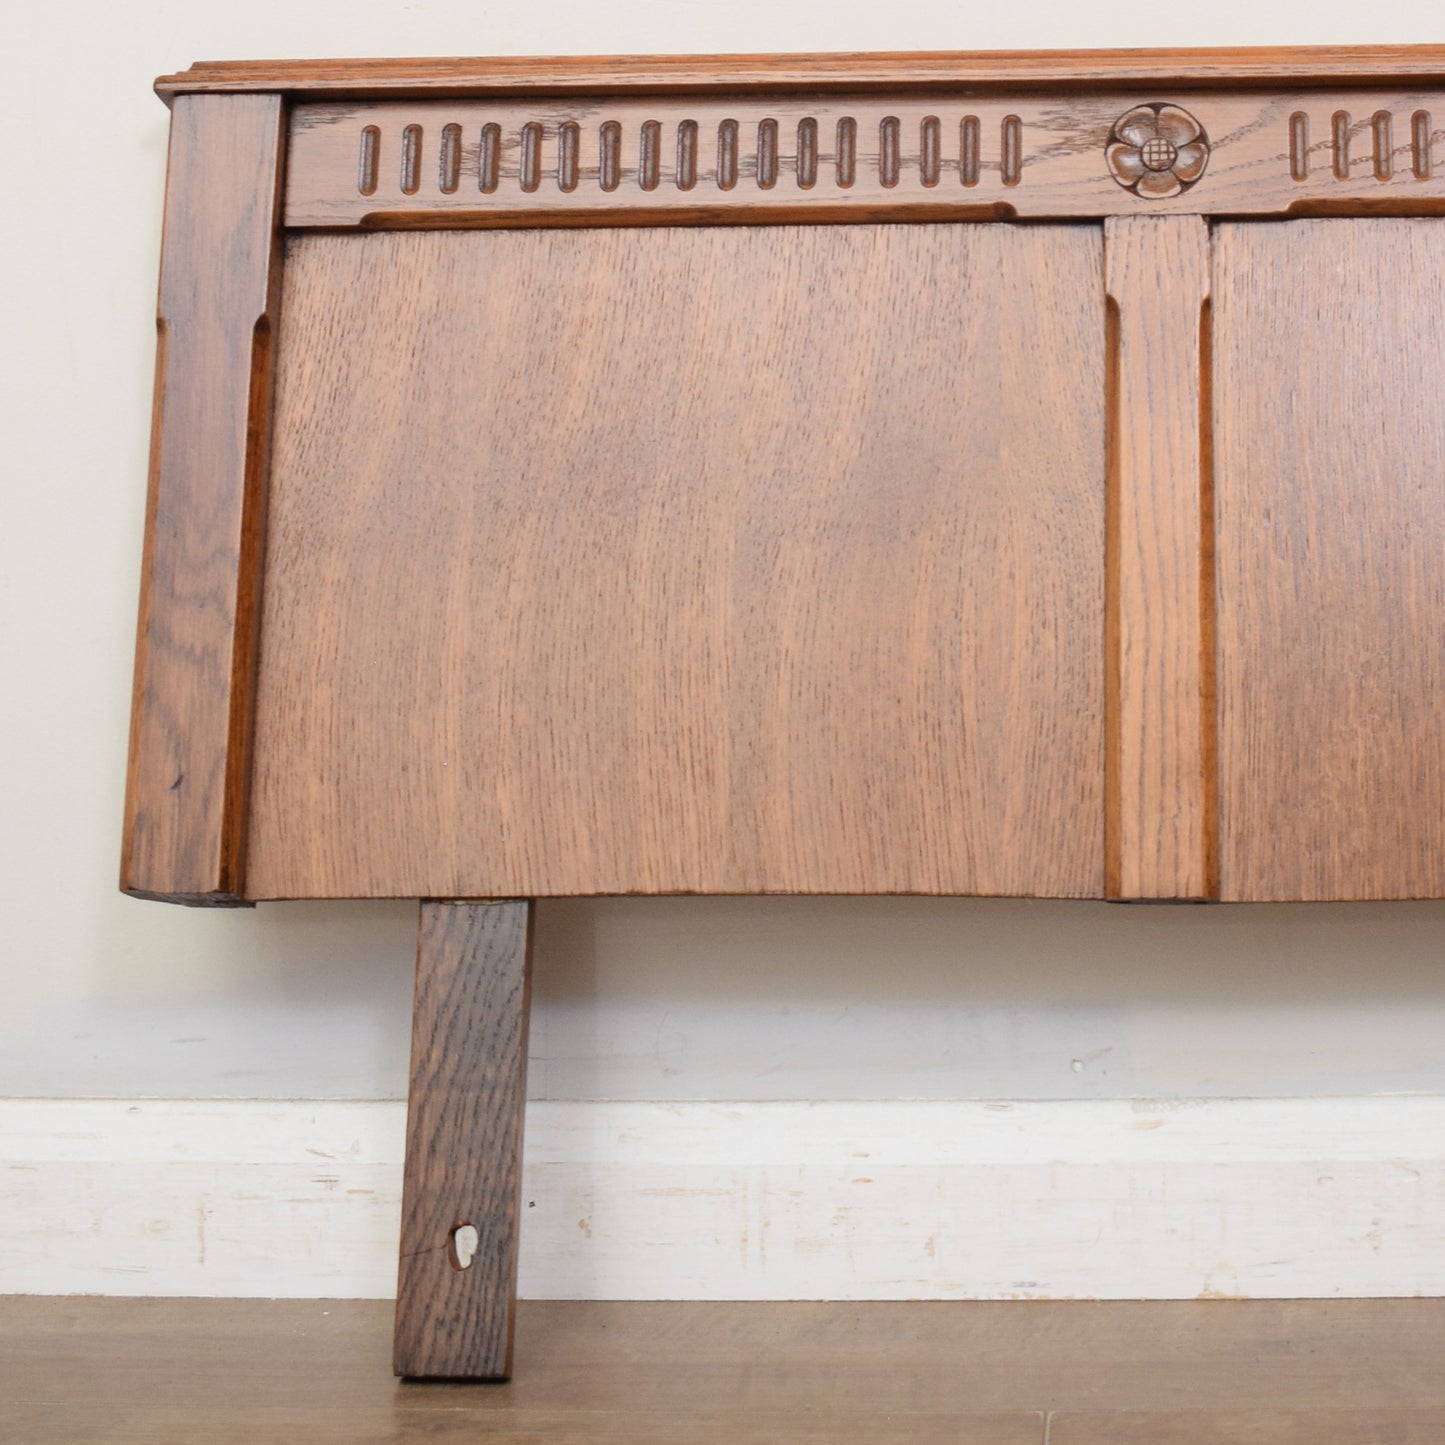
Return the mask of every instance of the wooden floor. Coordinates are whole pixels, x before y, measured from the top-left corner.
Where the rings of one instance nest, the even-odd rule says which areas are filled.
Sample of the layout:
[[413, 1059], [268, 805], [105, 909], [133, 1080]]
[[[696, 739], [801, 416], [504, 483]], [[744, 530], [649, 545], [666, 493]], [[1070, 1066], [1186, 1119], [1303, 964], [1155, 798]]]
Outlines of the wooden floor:
[[904, 1441], [930, 1445], [1439, 1445], [1445, 1442], [1445, 1300], [1294, 1302], [879, 1304], [524, 1303], [520, 1308], [517, 1373], [510, 1385], [402, 1384], [389, 1373], [391, 1306], [385, 1303], [10, 1298], [0, 1298], [0, 1441], [15, 1445], [108, 1441], [195, 1445], [478, 1440], [545, 1445], [685, 1443], [689, 1445], [880, 1445]]

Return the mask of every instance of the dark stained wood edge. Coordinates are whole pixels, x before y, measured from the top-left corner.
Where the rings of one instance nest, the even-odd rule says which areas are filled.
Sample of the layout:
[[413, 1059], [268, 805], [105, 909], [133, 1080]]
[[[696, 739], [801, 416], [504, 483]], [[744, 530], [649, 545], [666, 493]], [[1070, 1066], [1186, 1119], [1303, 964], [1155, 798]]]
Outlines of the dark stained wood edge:
[[[448, 230], [520, 230], [594, 227], [643, 229], [669, 226], [745, 225], [770, 226], [821, 224], [960, 223], [1029, 222], [1035, 218], [1019, 216], [1015, 208], [1004, 202], [947, 206], [903, 203], [809, 208], [805, 211], [785, 203], [737, 208], [714, 207], [613, 209], [579, 207], [565, 211], [544, 212], [533, 210], [499, 211], [378, 211], [368, 214], [357, 232]], [[298, 231], [317, 229], [311, 222], [298, 222], [291, 228]], [[318, 229], [348, 230], [353, 228], [335, 223]]]
[[277, 91], [301, 98], [360, 99], [404, 95], [460, 98], [529, 93], [658, 95], [689, 91], [769, 89], [778, 91], [1000, 89], [1031, 85], [1066, 86], [1073, 91], [1136, 84], [1182, 86], [1406, 84], [1445, 80], [1445, 45], [1175, 49], [671, 56], [503, 57], [440, 59], [350, 59], [198, 62], [184, 72], [158, 77], [154, 87], [164, 100], [195, 92]]
[[180, 96], [173, 107], [158, 310], [158, 351], [120, 887], [134, 896], [209, 906], [233, 906], [244, 902], [244, 837], [249, 786], [251, 717], [272, 380], [271, 341], [279, 302], [282, 174], [286, 127], [280, 96]]
[[1200, 741], [1203, 794], [1203, 835], [1204, 899], [1218, 902], [1221, 897], [1221, 862], [1218, 685], [1218, 612], [1214, 443], [1214, 394], [1213, 227], [1209, 233], [1209, 266], [1199, 323], [1199, 404], [1198, 433], [1200, 448], [1199, 505], [1199, 578], [1200, 655], [1199, 660]]
[[1105, 365], [1103, 381], [1105, 437], [1105, 519], [1104, 694], [1105, 778], [1104, 819], [1105, 899], [1120, 901], [1125, 840], [1122, 791], [1120, 787], [1122, 731], [1119, 720], [1122, 679], [1119, 594], [1121, 497], [1120, 478], [1121, 315], [1119, 302], [1108, 292], [1108, 257], [1107, 249], [1104, 255], [1104, 297]]
[[[395, 1373], [408, 1378], [505, 1379], [510, 1375], [515, 1311], [532, 935], [535, 905], [529, 901], [423, 902], [420, 911], [394, 1356]], [[457, 1230], [467, 1224], [478, 1230], [477, 1250], [468, 1267], [460, 1267], [454, 1242]]]

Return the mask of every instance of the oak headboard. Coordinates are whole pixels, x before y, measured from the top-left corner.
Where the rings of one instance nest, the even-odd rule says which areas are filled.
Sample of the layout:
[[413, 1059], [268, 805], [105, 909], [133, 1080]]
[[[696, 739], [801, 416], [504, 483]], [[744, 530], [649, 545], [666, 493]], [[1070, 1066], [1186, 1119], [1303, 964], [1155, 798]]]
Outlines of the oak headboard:
[[157, 82], [172, 109], [155, 419], [122, 886], [140, 896], [211, 905], [283, 898], [419, 898], [423, 907], [397, 1366], [406, 1375], [503, 1375], [509, 1369], [530, 900], [564, 895], [861, 893], [1221, 901], [1445, 896], [1445, 221], [1445, 48], [208, 64]]

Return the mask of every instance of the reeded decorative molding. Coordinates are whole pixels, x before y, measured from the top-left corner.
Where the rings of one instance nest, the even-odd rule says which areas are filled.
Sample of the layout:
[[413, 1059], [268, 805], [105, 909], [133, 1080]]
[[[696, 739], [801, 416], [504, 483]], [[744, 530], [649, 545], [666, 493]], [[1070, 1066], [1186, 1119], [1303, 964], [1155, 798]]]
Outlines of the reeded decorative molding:
[[843, 96], [649, 97], [598, 103], [537, 98], [529, 102], [392, 101], [299, 105], [292, 112], [286, 220], [293, 227], [386, 227], [921, 218], [1082, 218], [1138, 214], [1442, 213], [1445, 205], [1445, 91], [1264, 93], [1200, 92], [1166, 95]]
[[[1349, 110], [1335, 110], [1329, 118], [1327, 134], [1312, 147], [1310, 115], [1298, 110], [1290, 117], [1290, 171], [1297, 183], [1309, 180], [1316, 167], [1325, 168], [1334, 180], [1349, 181], [1361, 161], [1368, 161], [1377, 181], [1388, 182], [1403, 168], [1417, 181], [1430, 181], [1445, 158], [1445, 147], [1441, 143], [1445, 130], [1437, 129], [1430, 110], [1421, 107], [1410, 112], [1403, 107], [1377, 109], [1370, 115], [1353, 121]], [[1356, 137], [1367, 133], [1368, 151], [1356, 145]]]

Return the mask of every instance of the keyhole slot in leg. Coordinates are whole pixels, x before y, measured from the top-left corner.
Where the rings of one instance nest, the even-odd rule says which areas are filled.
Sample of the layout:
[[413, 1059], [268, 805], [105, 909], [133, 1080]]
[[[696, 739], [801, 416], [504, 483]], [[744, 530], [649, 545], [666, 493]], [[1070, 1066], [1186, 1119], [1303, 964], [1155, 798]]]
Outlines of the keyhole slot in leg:
[[475, 1226], [469, 1223], [463, 1223], [454, 1227], [450, 1232], [448, 1239], [448, 1258], [453, 1269], [460, 1271], [468, 1269], [472, 1263], [479, 1245], [479, 1232]]

